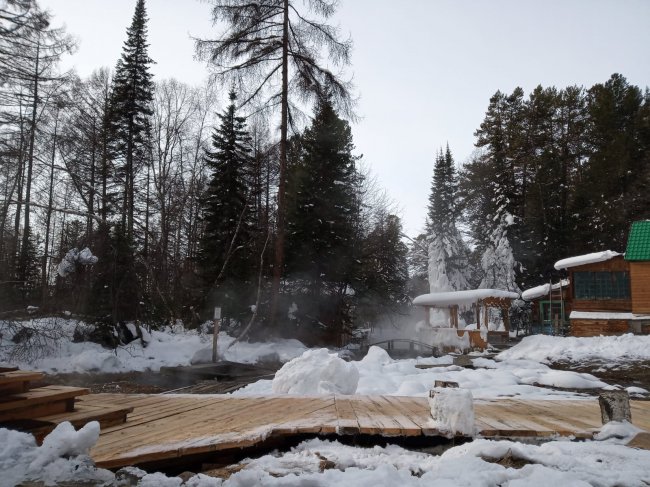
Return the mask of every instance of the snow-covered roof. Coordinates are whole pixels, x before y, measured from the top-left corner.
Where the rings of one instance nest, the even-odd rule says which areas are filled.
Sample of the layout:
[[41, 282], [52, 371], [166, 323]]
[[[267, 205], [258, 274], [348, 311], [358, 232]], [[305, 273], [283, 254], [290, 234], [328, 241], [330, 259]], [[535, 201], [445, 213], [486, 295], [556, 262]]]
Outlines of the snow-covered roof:
[[444, 306], [472, 304], [482, 299], [491, 298], [502, 298], [517, 299], [520, 295], [514, 292], [494, 289], [478, 289], [474, 290], [456, 291], [425, 294], [417, 297], [413, 300], [413, 305], [426, 306]]
[[576, 311], [572, 311], [570, 315], [570, 319], [579, 319], [622, 320], [650, 320], [650, 315], [646, 314], [644, 315], [638, 314], [634, 314], [630, 312], [594, 312]]
[[609, 250], [593, 253], [563, 259], [555, 263], [555, 269], [559, 270], [577, 266], [606, 261], [623, 254]]
[[[528, 289], [522, 292], [521, 296], [523, 300], [529, 301], [549, 294], [551, 288], [551, 284], [545, 284], [539, 286]], [[568, 287], [569, 283], [569, 279], [566, 279], [552, 285], [553, 290], [559, 289], [561, 287]]]

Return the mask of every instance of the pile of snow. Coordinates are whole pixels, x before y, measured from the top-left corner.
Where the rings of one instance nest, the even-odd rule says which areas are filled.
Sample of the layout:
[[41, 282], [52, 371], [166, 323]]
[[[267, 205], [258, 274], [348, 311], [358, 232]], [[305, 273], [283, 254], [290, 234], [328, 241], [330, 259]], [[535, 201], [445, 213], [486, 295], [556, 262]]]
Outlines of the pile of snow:
[[287, 363], [276, 373], [271, 385], [272, 392], [276, 394], [299, 394], [303, 395], [336, 393], [343, 394], [355, 394], [360, 374], [354, 364], [346, 362], [335, 354], [331, 354], [327, 349], [307, 350], [299, 357], [294, 359]]
[[78, 265], [91, 265], [98, 262], [98, 257], [93, 255], [89, 248], [86, 247], [80, 251], [76, 247], [68, 251], [59, 264], [57, 269], [58, 273], [61, 277], [65, 277], [70, 274], [75, 272]]
[[597, 252], [563, 259], [555, 263], [554, 267], [558, 270], [594, 263], [603, 262], [624, 254], [608, 250], [607, 251]]
[[643, 336], [627, 334], [620, 336], [579, 337], [557, 337], [542, 335], [537, 335], [526, 337], [519, 343], [513, 347], [500, 353], [496, 358], [502, 361], [525, 359], [544, 363], [565, 362], [576, 363], [598, 361], [620, 364], [637, 361], [650, 360], [650, 336]]
[[[386, 351], [378, 347], [370, 347], [368, 354], [362, 360], [353, 362], [347, 365], [354, 365], [359, 375], [355, 394], [368, 395], [386, 395], [427, 397], [436, 380], [456, 382], [461, 388], [471, 390], [475, 399], [493, 399], [501, 397], [517, 397], [531, 399], [577, 399], [587, 397], [582, 394], [564, 390], [555, 390], [540, 386], [555, 387], [565, 389], [601, 389], [608, 385], [590, 374], [553, 370], [546, 365], [530, 360], [503, 360], [497, 361], [482, 357], [473, 358], [474, 369], [453, 365], [453, 356], [448, 356], [401, 360], [394, 360], [389, 357]], [[238, 395], [270, 394], [274, 392], [271, 380], [260, 380], [232, 393]], [[324, 367], [321, 355], [313, 354], [305, 354], [300, 367], [313, 372], [316, 382], [318, 370]], [[318, 393], [316, 386], [312, 385], [309, 393]], [[432, 368], [419, 368], [423, 366]]]
[[57, 426], [54, 431], [47, 436], [41, 447], [37, 446], [34, 437], [30, 434], [4, 429], [0, 429], [0, 471], [2, 475], [1, 484], [6, 485], [17, 485], [30, 480], [35, 481], [40, 480], [49, 485], [71, 479], [79, 481], [88, 480], [99, 480], [110, 481], [113, 477], [111, 472], [96, 469], [88, 455], [90, 449], [96, 442], [99, 436], [99, 422], [90, 422], [77, 432], [70, 423], [66, 422]]
[[442, 388], [438, 387], [433, 389], [430, 393], [428, 400], [431, 410], [432, 420], [431, 427], [448, 434], [450, 438], [457, 434], [468, 436], [472, 436], [476, 434], [472, 392], [468, 390], [457, 388]]
[[[53, 319], [38, 319], [24, 324], [43, 339], [39, 340], [40, 355], [29, 360], [22, 360], [13, 353], [18, 345], [12, 343], [7, 324], [0, 321], [0, 333], [7, 339], [0, 342], [0, 365], [13, 365], [25, 369], [36, 369], [49, 373], [92, 372], [102, 372], [107, 373], [150, 370], [157, 371], [163, 366], [189, 366], [198, 351], [207, 349], [211, 358], [212, 336], [201, 333], [195, 330], [186, 330], [181, 326], [167, 327], [161, 330], [148, 332], [141, 326], [144, 344], [138, 340], [112, 350], [104, 348], [99, 344], [88, 342], [75, 343], [73, 339], [76, 328], [89, 326], [75, 320], [67, 319], [56, 319], [55, 323], [57, 339], [52, 338]], [[254, 363], [270, 355], [277, 357], [282, 361], [287, 361], [302, 354], [308, 348], [296, 340], [279, 340], [262, 343], [239, 342], [228, 348], [235, 339], [224, 332], [220, 332], [218, 340], [218, 356], [226, 360], [242, 363]]]

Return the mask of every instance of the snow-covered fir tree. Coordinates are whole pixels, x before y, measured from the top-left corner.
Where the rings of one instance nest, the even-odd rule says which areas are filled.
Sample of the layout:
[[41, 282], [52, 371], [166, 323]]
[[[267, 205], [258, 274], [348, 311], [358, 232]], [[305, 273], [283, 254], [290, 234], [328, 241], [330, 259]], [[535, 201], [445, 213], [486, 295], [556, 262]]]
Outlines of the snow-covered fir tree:
[[467, 289], [468, 285], [467, 276], [467, 248], [457, 227], [458, 211], [456, 202], [458, 183], [453, 158], [448, 145], [445, 152], [440, 151], [436, 158], [431, 193], [429, 201], [427, 229], [428, 233], [428, 272], [430, 292], [437, 292]]
[[516, 269], [520, 266], [515, 259], [508, 235], [508, 228], [514, 224], [514, 218], [508, 212], [503, 212], [498, 218], [498, 223], [494, 228], [490, 236], [489, 241], [481, 258], [481, 266], [483, 273], [483, 278], [479, 287], [505, 290], [519, 292], [520, 290], [516, 282]]
[[[456, 201], [458, 186], [453, 157], [448, 146], [445, 153], [441, 149], [436, 158], [431, 193], [429, 201], [427, 229], [428, 233], [428, 276], [430, 293], [468, 289], [468, 284], [467, 276], [468, 268], [467, 248], [457, 227], [458, 209]], [[439, 313], [431, 313], [432, 324], [445, 321], [445, 314]]]

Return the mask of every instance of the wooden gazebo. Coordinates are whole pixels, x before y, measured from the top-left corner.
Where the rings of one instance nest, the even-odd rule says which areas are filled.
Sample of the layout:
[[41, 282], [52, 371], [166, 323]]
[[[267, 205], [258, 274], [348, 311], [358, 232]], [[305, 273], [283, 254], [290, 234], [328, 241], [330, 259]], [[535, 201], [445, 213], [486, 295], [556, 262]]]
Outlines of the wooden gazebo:
[[[413, 300], [413, 305], [425, 307], [426, 323], [430, 323], [431, 309], [439, 309], [450, 310], [450, 328], [458, 328], [458, 311], [460, 306], [474, 306], [476, 311], [476, 333], [469, 333], [471, 342], [477, 342], [480, 337], [480, 329], [482, 321], [487, 327], [488, 321], [488, 312], [491, 307], [501, 309], [505, 332], [490, 332], [490, 335], [503, 335], [507, 339], [510, 325], [508, 311], [511, 307], [512, 301], [519, 298], [519, 294], [514, 292], [494, 289], [477, 289], [473, 290], [443, 292], [420, 295]], [[459, 335], [463, 334], [465, 330], [459, 330]], [[478, 335], [473, 338], [474, 334]]]

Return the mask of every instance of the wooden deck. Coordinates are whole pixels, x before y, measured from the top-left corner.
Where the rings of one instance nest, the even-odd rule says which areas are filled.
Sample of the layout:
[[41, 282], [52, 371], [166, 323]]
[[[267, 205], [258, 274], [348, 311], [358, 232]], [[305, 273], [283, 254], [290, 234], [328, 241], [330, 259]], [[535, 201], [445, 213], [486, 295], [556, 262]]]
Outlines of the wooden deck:
[[[134, 408], [125, 423], [102, 429], [101, 436], [91, 453], [98, 466], [110, 468], [176, 459], [197, 454], [253, 447], [270, 438], [307, 434], [338, 435], [374, 435], [408, 437], [441, 436], [430, 424], [430, 410], [426, 398], [386, 396], [275, 396], [253, 397], [238, 396], [140, 395], [98, 394], [83, 397], [78, 404], [89, 407], [111, 405]], [[475, 402], [476, 427], [484, 437], [536, 437], [569, 436], [589, 438], [601, 427], [600, 410], [596, 399], [573, 401], [535, 401], [505, 399], [496, 401]], [[632, 401], [632, 422], [641, 429], [650, 430], [650, 402]]]

